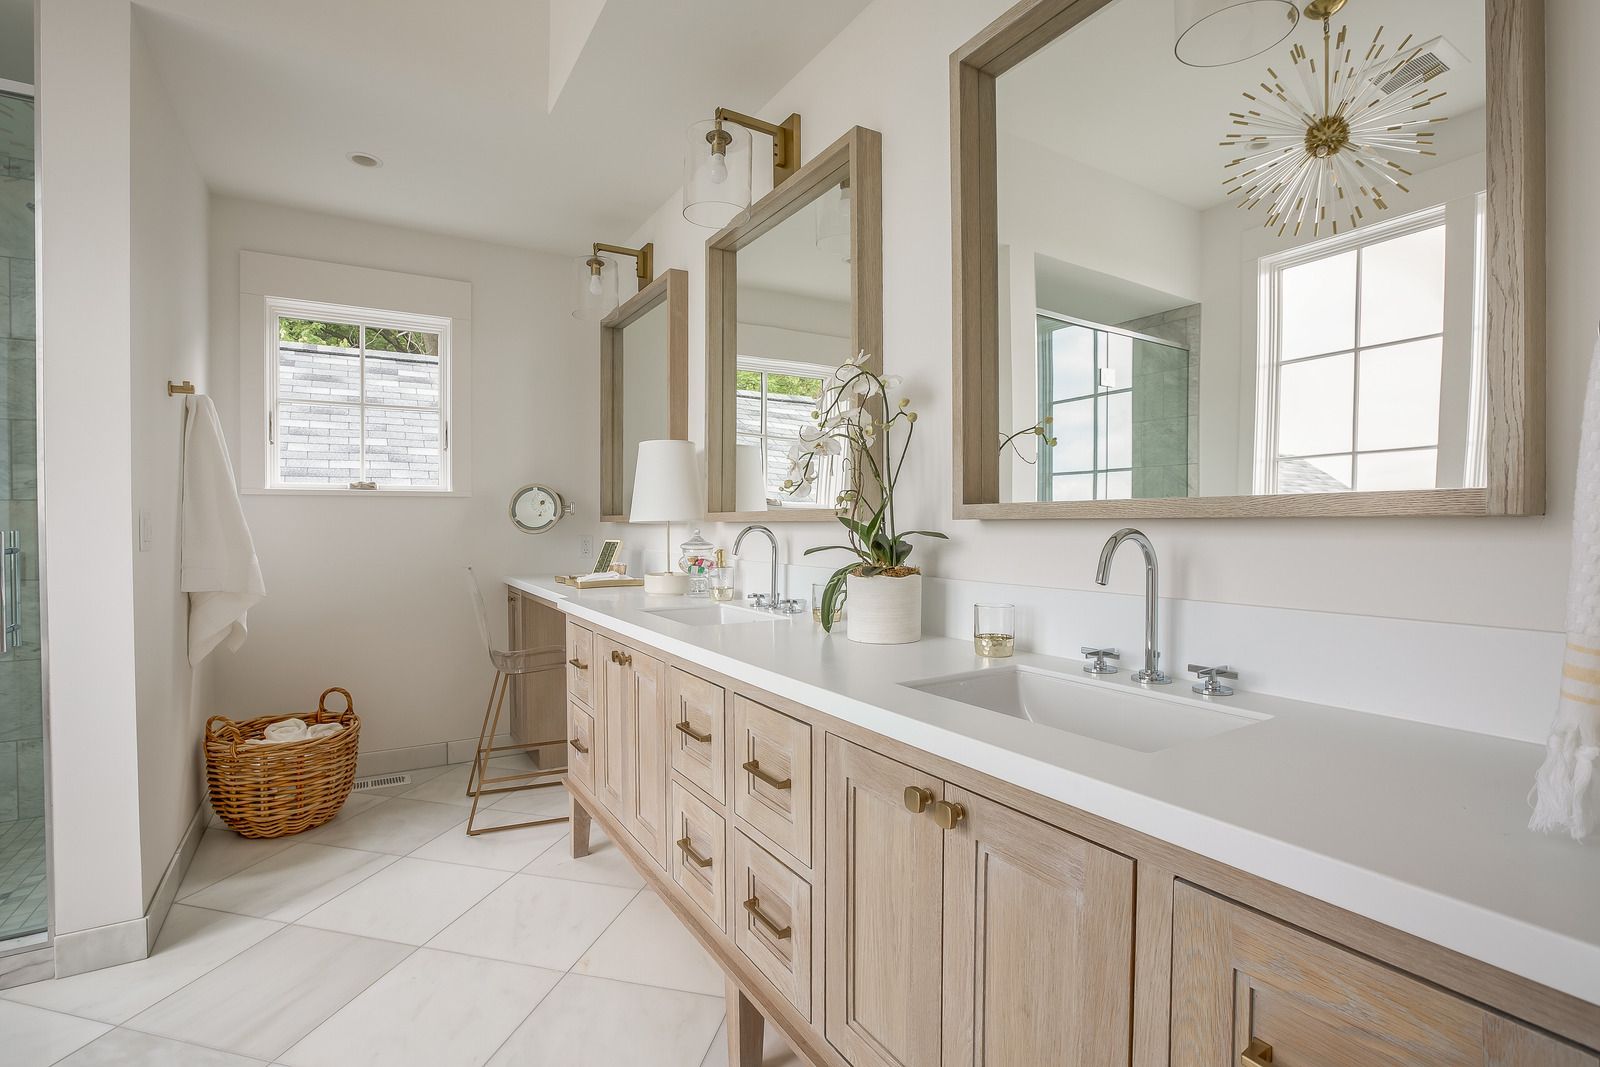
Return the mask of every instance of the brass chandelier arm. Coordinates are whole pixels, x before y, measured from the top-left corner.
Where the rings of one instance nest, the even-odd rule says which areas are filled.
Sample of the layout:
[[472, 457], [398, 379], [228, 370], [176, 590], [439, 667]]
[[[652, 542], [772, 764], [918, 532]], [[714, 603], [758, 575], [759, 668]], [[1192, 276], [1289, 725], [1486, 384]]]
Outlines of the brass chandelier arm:
[[653, 280], [653, 242], [647, 242], [642, 247], [636, 248], [600, 242], [595, 242], [592, 247], [592, 254], [588, 263], [592, 272], [597, 274], [604, 264], [599, 258], [601, 251], [634, 258], [636, 262], [636, 273], [641, 289]]
[[728, 122], [766, 135], [773, 139], [773, 187], [775, 188], [799, 169], [801, 149], [800, 132], [801, 120], [799, 114], [791, 114], [781, 123], [776, 124], [724, 107], [717, 107], [713, 117], [719, 131], [722, 123]]

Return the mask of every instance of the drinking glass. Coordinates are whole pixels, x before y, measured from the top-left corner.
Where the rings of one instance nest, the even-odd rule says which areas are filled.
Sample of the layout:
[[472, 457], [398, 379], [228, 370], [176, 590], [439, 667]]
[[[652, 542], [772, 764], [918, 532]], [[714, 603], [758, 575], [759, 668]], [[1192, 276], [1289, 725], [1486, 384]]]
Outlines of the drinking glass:
[[988, 658], [1003, 658], [1012, 656], [1014, 651], [1015, 623], [1015, 607], [1011, 604], [974, 604], [974, 641], [977, 655]]

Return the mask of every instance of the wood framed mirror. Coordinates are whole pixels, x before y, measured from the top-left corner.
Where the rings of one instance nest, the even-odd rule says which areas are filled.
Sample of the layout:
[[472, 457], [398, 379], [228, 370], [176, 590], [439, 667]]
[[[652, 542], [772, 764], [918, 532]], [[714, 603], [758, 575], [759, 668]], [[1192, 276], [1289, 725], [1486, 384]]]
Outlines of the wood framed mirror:
[[882, 372], [881, 136], [876, 131], [855, 126], [707, 243], [707, 401], [708, 515], [713, 521], [832, 521], [834, 493], [845, 486], [843, 464], [798, 495], [782, 491], [790, 447], [799, 428], [808, 424], [826, 378], [845, 360], [863, 350], [870, 356], [869, 368]]
[[[1544, 339], [1543, 6], [1540, 0], [1365, 0], [1250, 5], [1278, 20], [1263, 50], [1199, 68], [1176, 58], [1173, 0], [1024, 0], [953, 54], [954, 512], [957, 518], [1533, 515], [1544, 512]], [[1339, 116], [1331, 143], [1309, 128], [1322, 115]]]
[[633, 472], [640, 441], [688, 438], [688, 272], [674, 268], [663, 273], [606, 316], [600, 323], [601, 407], [601, 498], [603, 522], [627, 522], [633, 487]]

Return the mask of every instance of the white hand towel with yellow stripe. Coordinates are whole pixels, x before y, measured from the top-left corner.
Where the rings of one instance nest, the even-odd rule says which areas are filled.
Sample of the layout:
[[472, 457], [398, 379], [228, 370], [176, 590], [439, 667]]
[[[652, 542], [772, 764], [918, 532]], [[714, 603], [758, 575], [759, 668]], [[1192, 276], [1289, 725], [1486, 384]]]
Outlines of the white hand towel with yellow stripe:
[[1597, 343], [1590, 370], [1583, 417], [1576, 483], [1568, 600], [1567, 637], [1559, 706], [1547, 745], [1547, 755], [1537, 775], [1531, 829], [1545, 831], [1565, 829], [1575, 838], [1583, 838], [1595, 829], [1600, 810], [1600, 784], [1594, 776], [1600, 755], [1600, 347]]

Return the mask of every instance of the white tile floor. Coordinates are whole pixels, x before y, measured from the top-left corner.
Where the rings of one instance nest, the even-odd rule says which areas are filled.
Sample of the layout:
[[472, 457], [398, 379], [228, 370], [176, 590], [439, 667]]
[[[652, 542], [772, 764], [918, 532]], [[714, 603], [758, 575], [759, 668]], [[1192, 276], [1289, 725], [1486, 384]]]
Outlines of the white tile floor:
[[[151, 957], [137, 963], [0, 992], [0, 1023], [6, 1067], [244, 1067], [278, 1064], [290, 1067], [545, 1065], [552, 1067], [726, 1067], [722, 973], [597, 828], [591, 857], [571, 860], [564, 824], [470, 838], [465, 835], [467, 767], [462, 765], [412, 773], [413, 782], [382, 795], [354, 795], [338, 818], [313, 832], [274, 841], [249, 841], [221, 828], [208, 830]], [[520, 821], [530, 813], [566, 811], [565, 791], [556, 788], [495, 798], [489, 820]], [[766, 1067], [801, 1065], [769, 1028]]]

